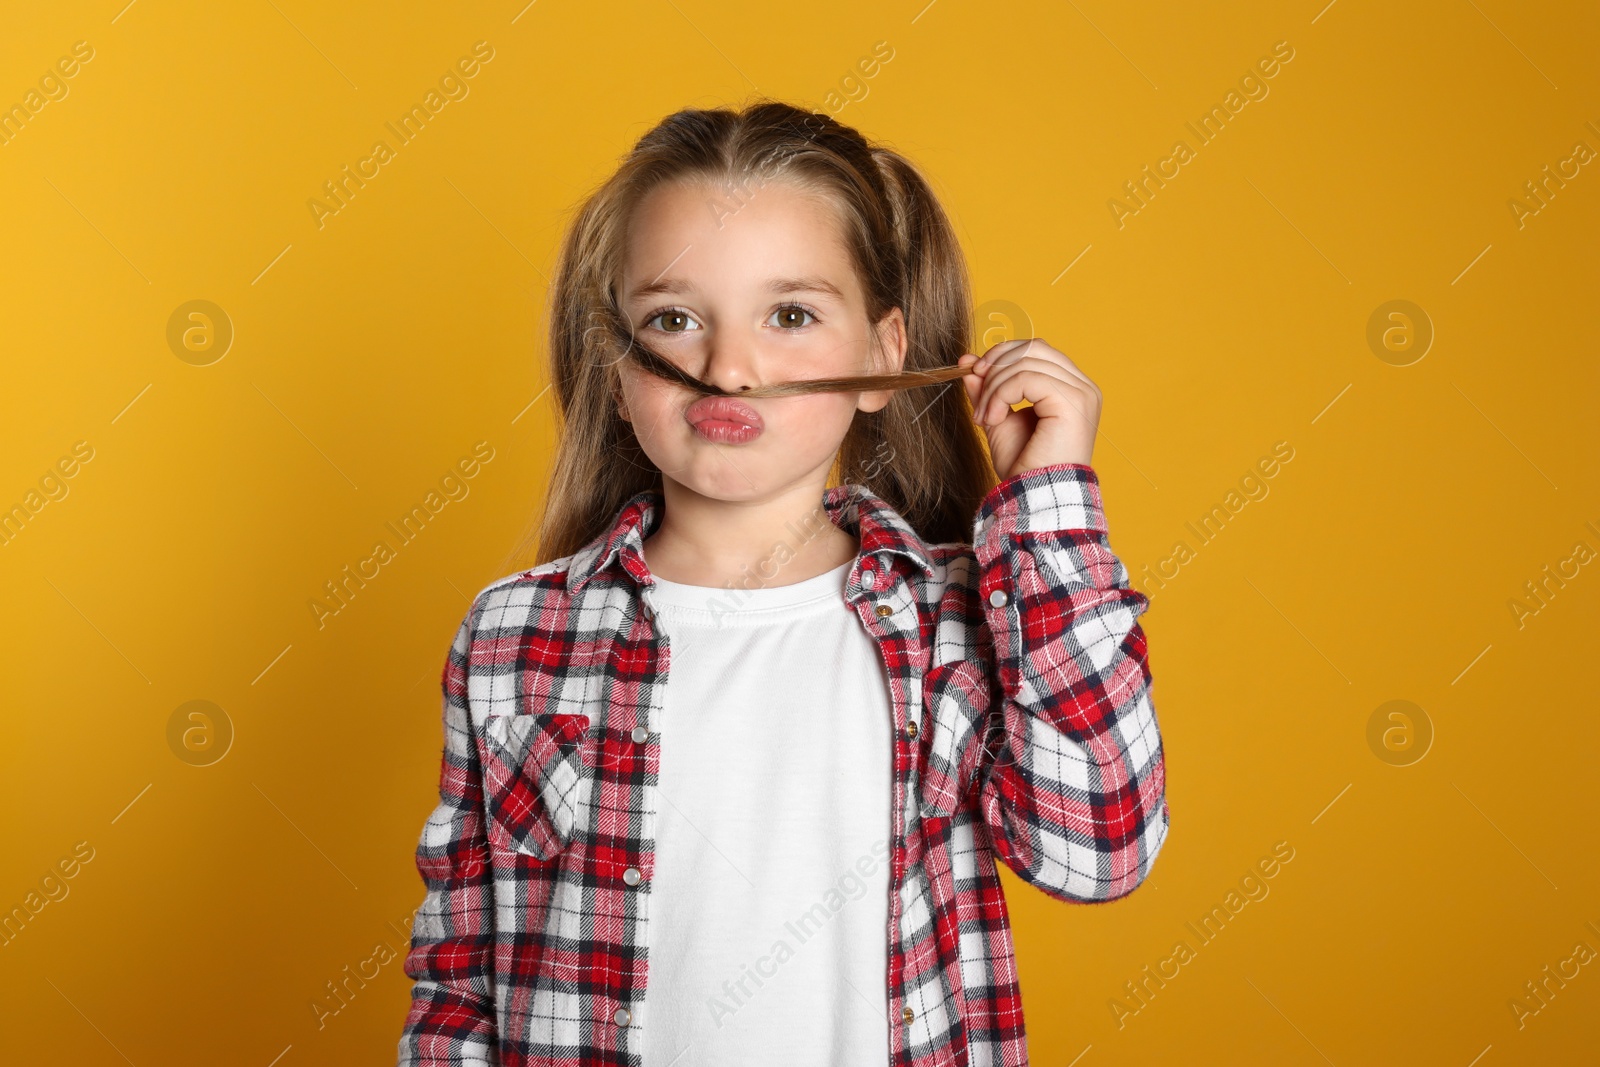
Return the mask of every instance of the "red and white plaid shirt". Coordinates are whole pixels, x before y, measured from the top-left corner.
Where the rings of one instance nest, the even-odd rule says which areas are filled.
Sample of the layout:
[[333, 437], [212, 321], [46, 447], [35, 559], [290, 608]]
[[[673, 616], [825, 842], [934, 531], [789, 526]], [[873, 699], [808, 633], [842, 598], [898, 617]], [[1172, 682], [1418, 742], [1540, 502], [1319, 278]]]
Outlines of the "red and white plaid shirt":
[[[888, 504], [861, 485], [830, 487], [822, 498], [828, 519], [860, 540], [843, 599], [882, 651], [894, 717], [888, 966], [883, 997], [892, 1037], [884, 1059], [896, 1067], [1022, 1065], [1028, 1061], [1023, 1015], [1007, 909], [994, 859], [1054, 898], [1100, 903], [1124, 896], [1146, 879], [1168, 832], [1164, 761], [1140, 616], [1149, 606], [1109, 547], [1098, 478], [1089, 465], [1061, 462], [1000, 481], [979, 505], [971, 544], [927, 544]], [[415, 860], [427, 890], [403, 967], [415, 984], [399, 1047], [400, 1065], [640, 1066], [649, 977], [649, 923], [674, 920], [651, 909], [660, 737], [668, 648], [641, 590], [653, 582], [641, 549], [665, 512], [661, 495], [645, 490], [623, 505], [612, 528], [575, 554], [502, 579], [479, 592], [456, 634], [442, 675], [444, 744], [439, 803], [423, 829]]]

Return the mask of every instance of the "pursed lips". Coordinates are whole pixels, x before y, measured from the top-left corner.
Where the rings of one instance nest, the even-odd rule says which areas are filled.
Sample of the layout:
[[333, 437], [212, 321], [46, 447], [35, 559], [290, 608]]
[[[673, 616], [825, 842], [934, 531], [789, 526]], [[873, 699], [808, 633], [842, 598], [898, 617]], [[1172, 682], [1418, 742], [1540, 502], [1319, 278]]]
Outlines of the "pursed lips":
[[750, 405], [730, 397], [714, 396], [699, 398], [685, 409], [685, 419], [703, 439], [721, 443], [743, 443], [754, 439], [762, 433], [764, 424], [760, 414]]

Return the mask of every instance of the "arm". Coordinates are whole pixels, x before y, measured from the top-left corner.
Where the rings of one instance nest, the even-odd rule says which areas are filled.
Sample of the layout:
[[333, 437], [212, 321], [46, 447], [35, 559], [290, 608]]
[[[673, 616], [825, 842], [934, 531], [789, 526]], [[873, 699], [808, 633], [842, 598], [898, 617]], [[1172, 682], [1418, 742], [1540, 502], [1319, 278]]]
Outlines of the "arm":
[[456, 634], [442, 675], [444, 740], [438, 803], [423, 828], [415, 861], [426, 888], [426, 897], [414, 920], [411, 946], [402, 967], [414, 981], [411, 1004], [398, 1046], [400, 1067], [496, 1067], [499, 1062], [491, 964], [494, 906], [488, 848], [483, 821], [481, 773], [467, 697], [467, 677], [475, 604]]
[[1110, 550], [1097, 475], [1087, 463], [1054, 463], [1004, 479], [985, 497], [975, 519], [973, 544], [978, 566], [977, 605], [992, 636], [995, 657], [991, 694], [976, 771], [980, 810], [1002, 861], [1021, 878], [1059, 899], [1082, 902], [1110, 901], [1128, 894], [1147, 877], [1168, 832], [1163, 749], [1153, 705], [1145, 636], [1137, 621], [1150, 602], [1131, 587], [1126, 569]]

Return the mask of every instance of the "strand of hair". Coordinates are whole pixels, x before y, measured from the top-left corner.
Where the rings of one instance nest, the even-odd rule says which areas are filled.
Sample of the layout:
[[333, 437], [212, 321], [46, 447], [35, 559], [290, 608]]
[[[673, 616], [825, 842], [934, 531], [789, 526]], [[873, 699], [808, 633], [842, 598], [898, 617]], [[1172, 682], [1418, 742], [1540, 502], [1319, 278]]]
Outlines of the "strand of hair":
[[971, 373], [967, 367], [957, 365], [924, 370], [904, 371], [899, 373], [796, 380], [730, 392], [700, 380], [639, 342], [636, 338], [630, 338], [625, 352], [647, 371], [703, 395], [736, 396], [742, 398], [770, 398], [832, 392], [898, 391], [945, 383]]

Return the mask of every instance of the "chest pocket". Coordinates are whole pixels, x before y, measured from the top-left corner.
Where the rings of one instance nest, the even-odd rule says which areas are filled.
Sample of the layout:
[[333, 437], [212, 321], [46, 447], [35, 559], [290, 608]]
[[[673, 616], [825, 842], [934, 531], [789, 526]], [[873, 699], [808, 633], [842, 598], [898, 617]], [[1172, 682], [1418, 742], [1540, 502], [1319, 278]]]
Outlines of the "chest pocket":
[[576, 826], [587, 821], [592, 794], [594, 742], [588, 731], [589, 717], [570, 713], [487, 715], [480, 726], [486, 828], [492, 844], [548, 861], [566, 847]]

